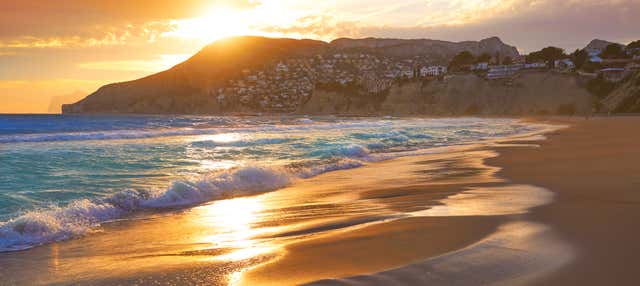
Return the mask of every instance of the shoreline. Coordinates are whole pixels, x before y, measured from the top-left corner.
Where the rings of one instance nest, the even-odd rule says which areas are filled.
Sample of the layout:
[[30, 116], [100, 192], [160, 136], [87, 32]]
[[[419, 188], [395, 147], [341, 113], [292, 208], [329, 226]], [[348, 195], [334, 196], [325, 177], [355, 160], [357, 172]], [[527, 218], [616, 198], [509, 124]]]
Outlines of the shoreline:
[[[255, 196], [216, 201], [189, 209], [175, 211], [137, 220], [127, 220], [106, 224], [96, 232], [82, 238], [41, 246], [25, 251], [0, 254], [0, 264], [4, 266], [0, 274], [12, 283], [61, 284], [72, 281], [81, 285], [101, 285], [139, 283], [154, 281], [196, 281], [225, 285], [228, 278], [243, 279], [246, 271], [264, 265], [272, 265], [291, 252], [287, 248], [320, 238], [336, 239], [348, 246], [342, 250], [358, 249], [364, 232], [378, 248], [393, 245], [398, 246], [393, 257], [378, 259], [378, 263], [350, 269], [346, 274], [355, 274], [376, 269], [382, 270], [426, 257], [442, 254], [462, 248], [485, 237], [497, 228], [500, 220], [493, 217], [439, 217], [417, 216], [412, 214], [440, 204], [441, 200], [464, 191], [466, 187], [500, 185], [502, 180], [493, 177], [496, 170], [483, 164], [483, 159], [496, 155], [485, 146], [494, 143], [486, 142], [478, 146], [459, 146], [450, 148], [445, 152], [402, 157], [368, 164], [360, 168], [330, 172], [300, 182], [284, 189]], [[336, 269], [328, 267], [315, 275], [299, 277], [300, 284], [329, 276]], [[384, 238], [383, 233], [395, 235], [406, 241], [413, 241], [414, 249]], [[213, 236], [207, 233], [227, 228], [228, 234]], [[273, 219], [252, 221], [264, 215], [266, 211]], [[368, 262], [372, 252], [366, 251], [360, 253]], [[428, 247], [423, 247], [424, 238], [432, 242]], [[281, 218], [286, 218], [283, 227], [279, 226]], [[228, 213], [221, 216], [219, 208]], [[456, 226], [464, 225], [462, 233]], [[37, 275], [25, 273], [36, 270]], [[454, 240], [449, 233], [457, 233]], [[407, 231], [414, 233], [405, 237]], [[225, 257], [226, 261], [216, 257]]]
[[[633, 206], [640, 202], [640, 197], [632, 192], [633, 160], [640, 159], [640, 151], [634, 151], [634, 136], [622, 137], [640, 123], [640, 118], [620, 117], [589, 119], [552, 117], [523, 119], [532, 123], [552, 124], [561, 129], [547, 130], [542, 141], [539, 134], [527, 134], [485, 142], [474, 146], [453, 146], [445, 153], [431, 152], [370, 163], [363, 167], [325, 173], [277, 191], [258, 195], [214, 202], [147, 218], [110, 223], [97, 233], [79, 239], [47, 245], [9, 255], [0, 254], [0, 265], [15, 266], [0, 270], [0, 276], [19, 275], [26, 261], [44, 260], [25, 265], [29, 269], [40, 269], [38, 284], [62, 284], [73, 281], [81, 285], [102, 285], [140, 283], [202, 283], [242, 285], [274, 285], [312, 283], [316, 285], [350, 285], [365, 281], [373, 285], [399, 285], [434, 283], [467, 284], [475, 278], [490, 284], [598, 285], [611, 280], [611, 273], [616, 273], [616, 284], [633, 285], [633, 274], [626, 270], [623, 258], [632, 259], [636, 247], [630, 242], [639, 236], [633, 231], [628, 238], [597, 233], [599, 228], [617, 221], [616, 232], [633, 226]], [[264, 204], [271, 213], [303, 212], [302, 216], [287, 217], [283, 228], [276, 221], [250, 222], [240, 231], [242, 244], [209, 248], [210, 241], [197, 241], [193, 237], [205, 238], [211, 212], [226, 201]], [[477, 207], [481, 197], [497, 193], [491, 200], [505, 199], [512, 206], [515, 199], [499, 192], [520, 187], [525, 199], [535, 197], [536, 188], [553, 192], [553, 202], [524, 200], [523, 208], [494, 213]], [[603, 223], [596, 213], [585, 213], [601, 223], [591, 225], [573, 211], [605, 210], [608, 220], [613, 214], [628, 213], [625, 217]], [[607, 186], [621, 194], [613, 198], [597, 191]], [[612, 161], [606, 166], [589, 166], [593, 160]], [[604, 273], [596, 272], [604, 266], [593, 259], [608, 259]], [[115, 252], [111, 249], [126, 242], [134, 244]], [[586, 200], [576, 187], [588, 189], [587, 198], [601, 201]], [[138, 263], [146, 266], [126, 269], [125, 264]], [[629, 241], [623, 245], [611, 247], [613, 241]], [[171, 245], [156, 242], [158, 237], [166, 239]], [[611, 144], [620, 148], [612, 150], [604, 147]], [[592, 270], [588, 275], [580, 274], [584, 269]], [[215, 257], [234, 258], [225, 262]], [[503, 249], [518, 249], [514, 254]]]

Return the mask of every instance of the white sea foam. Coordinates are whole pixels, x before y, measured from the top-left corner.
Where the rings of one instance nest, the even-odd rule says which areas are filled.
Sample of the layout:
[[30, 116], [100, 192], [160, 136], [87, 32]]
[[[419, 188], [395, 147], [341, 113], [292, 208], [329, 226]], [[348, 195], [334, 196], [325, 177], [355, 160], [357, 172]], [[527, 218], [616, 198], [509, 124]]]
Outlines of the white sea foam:
[[195, 181], [174, 181], [171, 186], [164, 190], [125, 190], [114, 194], [108, 197], [96, 200], [90, 200], [84, 199], [75, 201], [64, 207], [52, 207], [45, 210], [37, 210], [31, 211], [5, 223], [0, 223], [0, 252], [26, 249], [40, 244], [67, 239], [86, 233], [104, 222], [118, 218], [135, 211], [145, 209], [151, 209], [172, 208], [197, 204], [218, 199], [260, 193], [275, 190], [288, 185], [297, 177], [279, 168], [249, 166], [205, 177]]

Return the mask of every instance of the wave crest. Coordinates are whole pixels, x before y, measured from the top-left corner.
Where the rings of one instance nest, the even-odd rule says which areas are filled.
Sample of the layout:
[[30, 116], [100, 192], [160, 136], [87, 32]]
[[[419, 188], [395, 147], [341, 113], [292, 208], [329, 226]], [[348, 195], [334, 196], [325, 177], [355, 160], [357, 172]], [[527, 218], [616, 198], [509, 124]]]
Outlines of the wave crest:
[[0, 223], [0, 252], [26, 249], [49, 242], [64, 240], [87, 233], [104, 222], [118, 218], [135, 211], [143, 209], [153, 209], [172, 208], [193, 205], [217, 199], [260, 193], [275, 190], [289, 185], [296, 177], [278, 168], [248, 166], [205, 177], [193, 182], [184, 180], [173, 182], [170, 187], [164, 190], [124, 190], [105, 198], [94, 200], [85, 199], [74, 201], [64, 207], [52, 207], [46, 210], [39, 210], [31, 211], [5, 223]]

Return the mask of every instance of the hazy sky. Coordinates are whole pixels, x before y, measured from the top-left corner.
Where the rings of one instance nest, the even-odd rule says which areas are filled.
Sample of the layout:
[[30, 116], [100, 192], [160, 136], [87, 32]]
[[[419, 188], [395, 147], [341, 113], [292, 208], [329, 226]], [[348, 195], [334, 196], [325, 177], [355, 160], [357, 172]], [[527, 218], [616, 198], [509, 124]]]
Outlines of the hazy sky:
[[168, 68], [185, 59], [208, 43], [222, 37], [247, 34], [328, 40], [338, 37], [364, 37], [429, 38], [455, 41], [480, 39], [497, 35], [524, 53], [552, 45], [570, 50], [583, 47], [594, 37], [624, 43], [640, 38], [640, 0], [404, 0], [344, 0], [338, 1], [286, 0], [248, 0], [244, 1], [216, 0], [58, 0], [54, 1], [32, 0], [0, 0], [0, 113], [21, 112], [47, 112], [51, 101], [73, 101], [107, 83], [133, 79]]

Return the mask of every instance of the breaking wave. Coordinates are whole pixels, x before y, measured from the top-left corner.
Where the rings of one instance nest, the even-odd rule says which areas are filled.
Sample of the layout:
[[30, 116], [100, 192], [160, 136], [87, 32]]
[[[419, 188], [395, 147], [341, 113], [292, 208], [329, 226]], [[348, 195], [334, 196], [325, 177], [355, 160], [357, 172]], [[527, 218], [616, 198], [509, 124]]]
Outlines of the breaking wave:
[[124, 217], [137, 211], [186, 207], [220, 199], [264, 193], [286, 187], [298, 179], [311, 177], [331, 171], [361, 167], [364, 162], [345, 158], [335, 158], [322, 164], [306, 164], [278, 167], [247, 166], [209, 175], [194, 181], [182, 180], [173, 181], [167, 189], [127, 189], [102, 198], [93, 200], [85, 199], [74, 201], [63, 207], [54, 206], [43, 210], [30, 211], [14, 219], [0, 224], [0, 252], [23, 250], [47, 243], [69, 239], [88, 233], [105, 222]]

